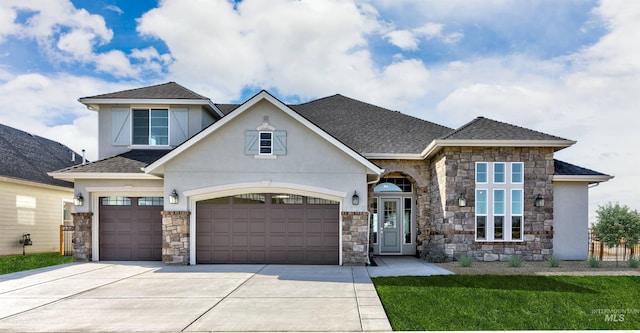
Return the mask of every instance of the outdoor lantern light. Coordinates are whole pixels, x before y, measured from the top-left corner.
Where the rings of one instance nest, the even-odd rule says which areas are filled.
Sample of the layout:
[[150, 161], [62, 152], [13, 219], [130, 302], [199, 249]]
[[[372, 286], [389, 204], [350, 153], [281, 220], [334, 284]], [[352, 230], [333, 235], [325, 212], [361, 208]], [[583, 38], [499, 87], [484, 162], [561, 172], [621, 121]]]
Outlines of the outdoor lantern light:
[[539, 194], [538, 194], [535, 199], [535, 201], [534, 205], [537, 207], [543, 207], [545, 202], [544, 203], [544, 198]]
[[465, 207], [466, 205], [466, 198], [465, 198], [463, 193], [460, 193], [460, 195], [458, 199], [458, 203], [459, 207]]
[[354, 193], [352, 197], [352, 203], [355, 207], [355, 205], [359, 205], [359, 197], [356, 191], [354, 191]]
[[170, 204], [178, 204], [179, 200], [179, 198], [178, 194], [175, 189], [174, 189], [169, 196], [169, 200]]
[[84, 201], [84, 199], [81, 193], [79, 191], [78, 194], [74, 197], [74, 201], [73, 201], [75, 206], [82, 206]]

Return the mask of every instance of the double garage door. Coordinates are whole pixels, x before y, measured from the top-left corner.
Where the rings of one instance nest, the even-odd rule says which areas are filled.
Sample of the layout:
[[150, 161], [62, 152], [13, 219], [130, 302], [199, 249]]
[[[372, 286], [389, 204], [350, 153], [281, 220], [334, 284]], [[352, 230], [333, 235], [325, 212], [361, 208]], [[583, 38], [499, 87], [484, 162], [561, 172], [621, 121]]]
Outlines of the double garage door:
[[322, 199], [286, 194], [247, 194], [231, 197], [227, 197], [198, 202], [196, 213], [196, 263], [271, 263], [294, 264], [338, 264], [339, 258], [339, 203]]
[[[196, 212], [196, 263], [271, 263], [294, 264], [339, 264], [339, 203], [322, 199], [286, 194], [246, 194], [197, 202]], [[162, 223], [163, 197], [101, 197], [100, 201], [99, 224], [99, 260], [162, 260]]]

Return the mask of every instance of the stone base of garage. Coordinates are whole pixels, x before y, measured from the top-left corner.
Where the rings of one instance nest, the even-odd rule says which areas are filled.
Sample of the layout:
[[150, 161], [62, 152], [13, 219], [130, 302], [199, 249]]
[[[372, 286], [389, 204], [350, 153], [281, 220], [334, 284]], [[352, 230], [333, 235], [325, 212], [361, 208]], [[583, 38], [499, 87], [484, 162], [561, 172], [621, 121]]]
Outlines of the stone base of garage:
[[369, 212], [342, 212], [342, 261], [343, 265], [365, 265], [368, 261], [368, 243], [369, 235], [368, 220]]
[[190, 262], [190, 243], [189, 239], [190, 235], [189, 231], [190, 225], [190, 221], [189, 221], [191, 213], [187, 211], [162, 211], [162, 235], [163, 239], [162, 244], [162, 262], [169, 264], [175, 264], [188, 265]]
[[93, 213], [88, 212], [86, 213], [72, 213], [74, 228], [72, 241], [73, 245], [73, 256], [76, 261], [88, 261], [92, 260], [92, 221]]

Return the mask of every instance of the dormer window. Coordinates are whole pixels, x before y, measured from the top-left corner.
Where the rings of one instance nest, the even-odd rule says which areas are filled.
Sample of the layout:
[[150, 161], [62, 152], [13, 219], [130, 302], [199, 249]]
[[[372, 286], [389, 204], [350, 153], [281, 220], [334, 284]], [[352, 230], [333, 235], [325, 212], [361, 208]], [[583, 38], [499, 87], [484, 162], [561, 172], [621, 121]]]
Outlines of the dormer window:
[[262, 155], [271, 155], [273, 152], [273, 132], [259, 132], [259, 154]]
[[166, 109], [133, 109], [133, 126], [132, 131], [133, 135], [132, 142], [133, 145], [148, 145], [152, 146], [169, 145], [169, 111]]

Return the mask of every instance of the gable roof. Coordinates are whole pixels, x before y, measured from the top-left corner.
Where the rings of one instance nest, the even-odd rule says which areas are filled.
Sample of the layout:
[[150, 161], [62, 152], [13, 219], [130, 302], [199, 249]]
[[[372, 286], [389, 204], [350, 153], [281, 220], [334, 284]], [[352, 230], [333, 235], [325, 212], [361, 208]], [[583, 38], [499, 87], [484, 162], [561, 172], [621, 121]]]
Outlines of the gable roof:
[[59, 179], [69, 179], [69, 180], [86, 178], [114, 178], [141, 179], [158, 178], [144, 173], [143, 168], [168, 153], [171, 150], [153, 149], [132, 150], [118, 155], [82, 165], [77, 165], [59, 170], [49, 173]]
[[452, 131], [450, 128], [417, 118], [337, 94], [298, 105], [290, 105], [290, 107], [318, 126], [350, 147], [367, 157], [372, 155], [391, 154], [419, 154], [432, 141]]
[[206, 106], [220, 117], [224, 115], [211, 101], [209, 98], [196, 93], [174, 82], [167, 82], [167, 83], [103, 94], [80, 98], [79, 101], [87, 106], [91, 109], [98, 110], [100, 104], [185, 104], [202, 105]]
[[322, 129], [264, 90], [252, 97], [225, 116], [171, 151], [146, 167], [144, 172], [151, 173], [158, 172], [162, 165], [221, 127], [259, 102], [265, 100], [267, 101], [299, 122], [304, 126], [314, 132], [363, 165], [373, 174], [379, 175], [382, 171], [381, 169], [354, 150]]
[[[82, 163], [82, 157], [66, 146], [58, 142], [41, 137], [4, 125], [0, 124], [0, 165], [0, 176], [10, 178], [39, 183], [49, 185], [73, 188], [72, 183], [56, 179], [48, 175], [47, 172], [69, 167], [73, 165]], [[72, 155], [76, 153], [76, 162], [72, 162]]]
[[442, 137], [439, 139], [446, 140], [529, 140], [542, 141], [546, 140], [555, 141], [569, 141], [569, 140], [522, 127], [482, 117], [477, 118]]
[[555, 159], [554, 160], [554, 174], [553, 181], [576, 181], [593, 183], [597, 183], [607, 181], [615, 177], [600, 172], [589, 169], [565, 162]]

